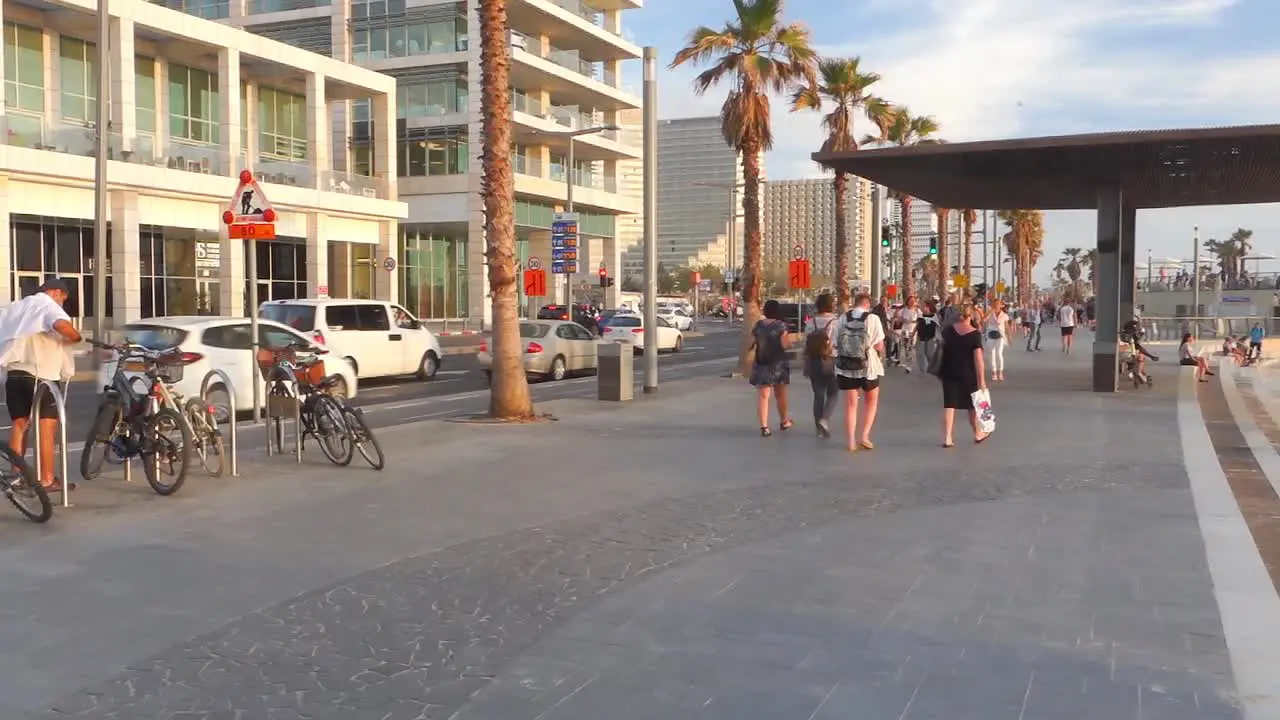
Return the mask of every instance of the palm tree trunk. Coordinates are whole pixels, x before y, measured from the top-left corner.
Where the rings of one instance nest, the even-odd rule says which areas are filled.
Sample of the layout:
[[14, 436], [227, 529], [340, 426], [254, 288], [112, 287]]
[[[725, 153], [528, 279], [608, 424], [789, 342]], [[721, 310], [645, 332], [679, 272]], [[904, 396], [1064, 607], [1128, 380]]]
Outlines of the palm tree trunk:
[[912, 262], [911, 236], [912, 230], [911, 209], [913, 198], [903, 193], [899, 198], [901, 213], [902, 238], [899, 239], [901, 251], [901, 276], [899, 293], [903, 297], [915, 293], [915, 285], [912, 280], [913, 267]]
[[972, 242], [974, 219], [972, 214], [973, 210], [965, 210], [963, 219], [964, 223], [963, 252], [963, 273], [972, 283], [972, 266], [971, 262], [972, 254]]
[[834, 178], [834, 190], [835, 212], [834, 218], [835, 230], [835, 245], [837, 298], [839, 306], [842, 310], [848, 307], [850, 302], [848, 243], [846, 232], [846, 215], [845, 200], [847, 192], [847, 177], [843, 172], [837, 171]]
[[937, 264], [935, 273], [938, 290], [940, 295], [949, 292], [950, 265], [949, 250], [949, 238], [948, 227], [950, 210], [945, 208], [938, 208], [936, 213], [938, 224], [938, 247]]
[[741, 149], [744, 179], [742, 202], [744, 216], [743, 233], [743, 277], [742, 290], [744, 310], [743, 338], [740, 348], [739, 371], [745, 375], [749, 373], [753, 359], [751, 348], [752, 333], [755, 323], [761, 318], [761, 301], [763, 261], [760, 222], [760, 143], [753, 138], [744, 142]]
[[508, 26], [506, 0], [479, 0], [481, 46], [483, 171], [482, 191], [486, 221], [486, 246], [493, 326], [490, 413], [495, 418], [515, 420], [533, 418], [533, 406], [525, 373], [523, 345], [519, 332], [514, 217], [514, 181], [510, 158], [511, 137], [509, 85]]
[[1018, 267], [1018, 285], [1019, 291], [1018, 300], [1020, 304], [1025, 306], [1030, 303], [1031, 296], [1030, 279], [1031, 268], [1030, 267], [1030, 255], [1029, 248], [1020, 248]]

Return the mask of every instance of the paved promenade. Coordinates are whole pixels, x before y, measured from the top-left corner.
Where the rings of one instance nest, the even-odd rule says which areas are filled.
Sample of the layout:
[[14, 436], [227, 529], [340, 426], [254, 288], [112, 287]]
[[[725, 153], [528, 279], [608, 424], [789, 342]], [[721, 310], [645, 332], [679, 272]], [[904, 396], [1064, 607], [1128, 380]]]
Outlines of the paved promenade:
[[[1010, 350], [1009, 382], [993, 390], [1000, 426], [987, 444], [938, 448], [940, 394], [933, 378], [897, 374], [885, 382], [875, 450], [851, 454], [811, 436], [807, 387], [795, 397], [796, 432], [758, 438], [749, 388], [739, 381], [703, 379], [664, 384], [658, 396], [619, 407], [574, 398], [544, 405], [558, 420], [519, 428], [432, 421], [379, 431], [393, 459], [385, 473], [254, 459], [261, 473], [163, 502], [132, 504], [115, 513], [65, 513], [46, 529], [0, 522], [7, 543], [0, 553], [0, 717], [219, 720], [378, 719], [833, 718], [973, 720], [1239, 718], [1252, 698], [1239, 699], [1229, 648], [1179, 441], [1179, 382], [1166, 362], [1152, 391], [1100, 396], [1088, 392], [1088, 357]], [[1246, 533], [1237, 553], [1255, 553]], [[1255, 616], [1259, 628], [1278, 618]]]

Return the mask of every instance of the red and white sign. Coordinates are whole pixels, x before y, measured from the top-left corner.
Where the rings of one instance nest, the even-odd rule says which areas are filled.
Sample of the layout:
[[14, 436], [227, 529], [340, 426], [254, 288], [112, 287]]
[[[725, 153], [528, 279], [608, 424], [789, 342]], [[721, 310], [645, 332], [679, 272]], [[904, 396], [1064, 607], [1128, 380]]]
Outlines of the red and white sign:
[[229, 227], [229, 236], [234, 239], [274, 239], [276, 213], [250, 170], [243, 170], [239, 176], [239, 184], [229, 203], [227, 209], [223, 214], [223, 220]]
[[327, 284], [321, 284], [317, 286], [317, 297], [322, 299], [329, 297], [329, 288]]

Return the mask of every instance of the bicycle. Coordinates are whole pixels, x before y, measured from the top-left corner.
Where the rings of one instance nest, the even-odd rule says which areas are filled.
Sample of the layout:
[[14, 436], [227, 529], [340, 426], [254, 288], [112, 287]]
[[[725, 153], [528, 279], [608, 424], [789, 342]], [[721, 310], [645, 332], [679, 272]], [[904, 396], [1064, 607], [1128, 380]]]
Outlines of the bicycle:
[[37, 523], [45, 523], [52, 517], [53, 507], [47, 489], [40, 484], [32, 471], [23, 458], [6, 446], [0, 446], [0, 459], [3, 463], [0, 467], [0, 492], [27, 518]]
[[[346, 397], [331, 395], [341, 409], [348, 433], [355, 448], [374, 470], [381, 471], [385, 466], [385, 458], [382, 448], [364, 418], [363, 408], [353, 407]], [[339, 376], [333, 375], [326, 378], [319, 389], [326, 391], [337, 384], [335, 381], [340, 380]]]
[[[275, 401], [298, 401], [298, 441], [305, 449], [305, 438], [315, 438], [326, 458], [335, 465], [342, 466], [350, 464], [354, 454], [353, 438], [341, 406], [326, 390], [332, 387], [337, 376], [325, 379], [321, 355], [328, 350], [292, 345], [279, 350], [272, 350], [273, 362], [269, 367], [260, 365], [267, 383], [267, 401], [269, 406]], [[283, 417], [270, 417], [274, 422], [268, 441], [274, 441], [276, 450], [283, 453]], [[309, 355], [299, 357], [298, 350], [306, 351]], [[289, 386], [291, 382], [296, 386], [296, 391]]]
[[[81, 455], [80, 474], [87, 482], [100, 476], [104, 463], [122, 465], [135, 458], [141, 458], [147, 482], [158, 495], [167, 496], [176, 493], [184, 484], [189, 465], [193, 439], [187, 416], [175, 409], [181, 407], [168, 385], [180, 381], [186, 363], [181, 350], [155, 351], [127, 341], [115, 345], [89, 339], [90, 345], [114, 352], [116, 365], [110, 383], [104, 387], [102, 400]], [[129, 377], [128, 372], [141, 372], [145, 378]], [[144, 381], [145, 389], [134, 386], [137, 381]], [[161, 474], [169, 476], [170, 480], [162, 480]], [[176, 431], [178, 439], [169, 436]]]

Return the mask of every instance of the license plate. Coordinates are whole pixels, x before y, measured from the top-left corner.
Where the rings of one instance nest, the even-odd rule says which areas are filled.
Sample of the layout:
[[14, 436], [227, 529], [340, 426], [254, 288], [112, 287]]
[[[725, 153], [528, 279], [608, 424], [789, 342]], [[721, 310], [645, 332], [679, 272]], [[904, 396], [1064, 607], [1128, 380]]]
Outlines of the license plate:
[[127, 361], [123, 363], [122, 370], [126, 372], [146, 372], [148, 364], [144, 361]]

